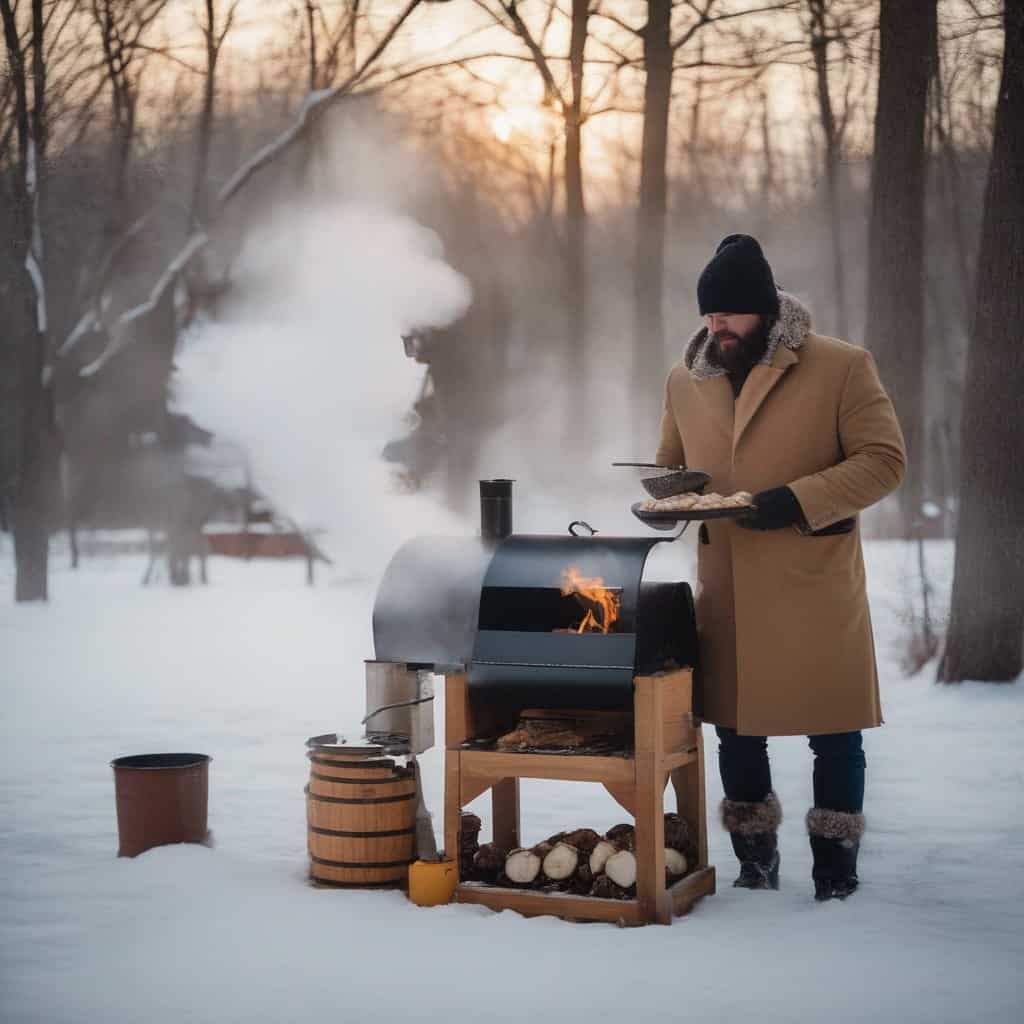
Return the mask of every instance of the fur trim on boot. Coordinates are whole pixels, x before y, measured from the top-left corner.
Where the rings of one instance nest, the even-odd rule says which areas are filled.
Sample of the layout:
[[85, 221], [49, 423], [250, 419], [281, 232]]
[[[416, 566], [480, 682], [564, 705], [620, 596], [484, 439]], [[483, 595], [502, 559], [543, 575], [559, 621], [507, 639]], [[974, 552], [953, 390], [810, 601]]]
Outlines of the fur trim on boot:
[[775, 832], [782, 820], [782, 808], [773, 790], [761, 801], [748, 802], [723, 799], [720, 808], [722, 825], [727, 832], [743, 835], [750, 835], [768, 832]]
[[808, 812], [806, 818], [807, 831], [811, 837], [859, 842], [865, 830], [865, 818], [863, 814], [844, 812], [824, 808], [812, 807]]

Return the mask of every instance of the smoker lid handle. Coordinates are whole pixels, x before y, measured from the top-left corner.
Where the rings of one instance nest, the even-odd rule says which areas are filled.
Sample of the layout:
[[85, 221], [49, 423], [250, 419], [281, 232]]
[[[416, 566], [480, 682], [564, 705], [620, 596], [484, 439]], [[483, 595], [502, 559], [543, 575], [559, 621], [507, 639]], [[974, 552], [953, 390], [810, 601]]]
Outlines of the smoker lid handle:
[[[568, 529], [569, 534], [574, 537], [581, 537], [585, 536], [592, 537], [596, 535], [599, 531], [594, 528], [588, 523], [582, 520], [575, 520], [569, 524]], [[581, 534], [575, 531], [574, 527], [582, 527], [589, 532], [585, 534]]]

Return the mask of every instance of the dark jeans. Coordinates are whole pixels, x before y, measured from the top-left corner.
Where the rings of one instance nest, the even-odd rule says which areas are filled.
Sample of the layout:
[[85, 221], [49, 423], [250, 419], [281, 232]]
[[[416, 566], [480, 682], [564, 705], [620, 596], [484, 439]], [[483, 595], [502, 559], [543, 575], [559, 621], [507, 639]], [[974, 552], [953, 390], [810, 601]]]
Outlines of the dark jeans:
[[[815, 807], [860, 814], [863, 807], [866, 761], [862, 746], [862, 735], [860, 731], [807, 737], [814, 753], [813, 784]], [[772, 789], [766, 737], [738, 735], [734, 729], [716, 726], [719, 742], [719, 766], [725, 794], [728, 799], [749, 802], [762, 801]]]

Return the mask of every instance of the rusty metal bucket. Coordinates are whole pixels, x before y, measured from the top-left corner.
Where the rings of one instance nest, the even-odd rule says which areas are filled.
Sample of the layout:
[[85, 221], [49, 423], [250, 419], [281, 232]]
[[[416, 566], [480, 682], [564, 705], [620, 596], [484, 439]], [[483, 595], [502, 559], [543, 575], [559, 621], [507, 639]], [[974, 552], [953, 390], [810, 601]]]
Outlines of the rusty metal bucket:
[[207, 828], [209, 755], [194, 753], [162, 753], [127, 756], [113, 760], [119, 843], [118, 856], [133, 857], [155, 846], [178, 843], [209, 843], [209, 833]]

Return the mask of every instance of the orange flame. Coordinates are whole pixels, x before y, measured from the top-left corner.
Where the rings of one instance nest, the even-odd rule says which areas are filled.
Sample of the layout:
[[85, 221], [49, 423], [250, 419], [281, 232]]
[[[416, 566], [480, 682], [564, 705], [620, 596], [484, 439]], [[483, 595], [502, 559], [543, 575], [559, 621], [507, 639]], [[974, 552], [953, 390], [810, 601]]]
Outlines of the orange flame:
[[603, 577], [583, 577], [577, 567], [570, 567], [562, 571], [561, 593], [565, 596], [576, 595], [586, 609], [586, 614], [575, 633], [595, 632], [608, 633], [619, 616], [621, 598], [619, 594], [605, 587]]

